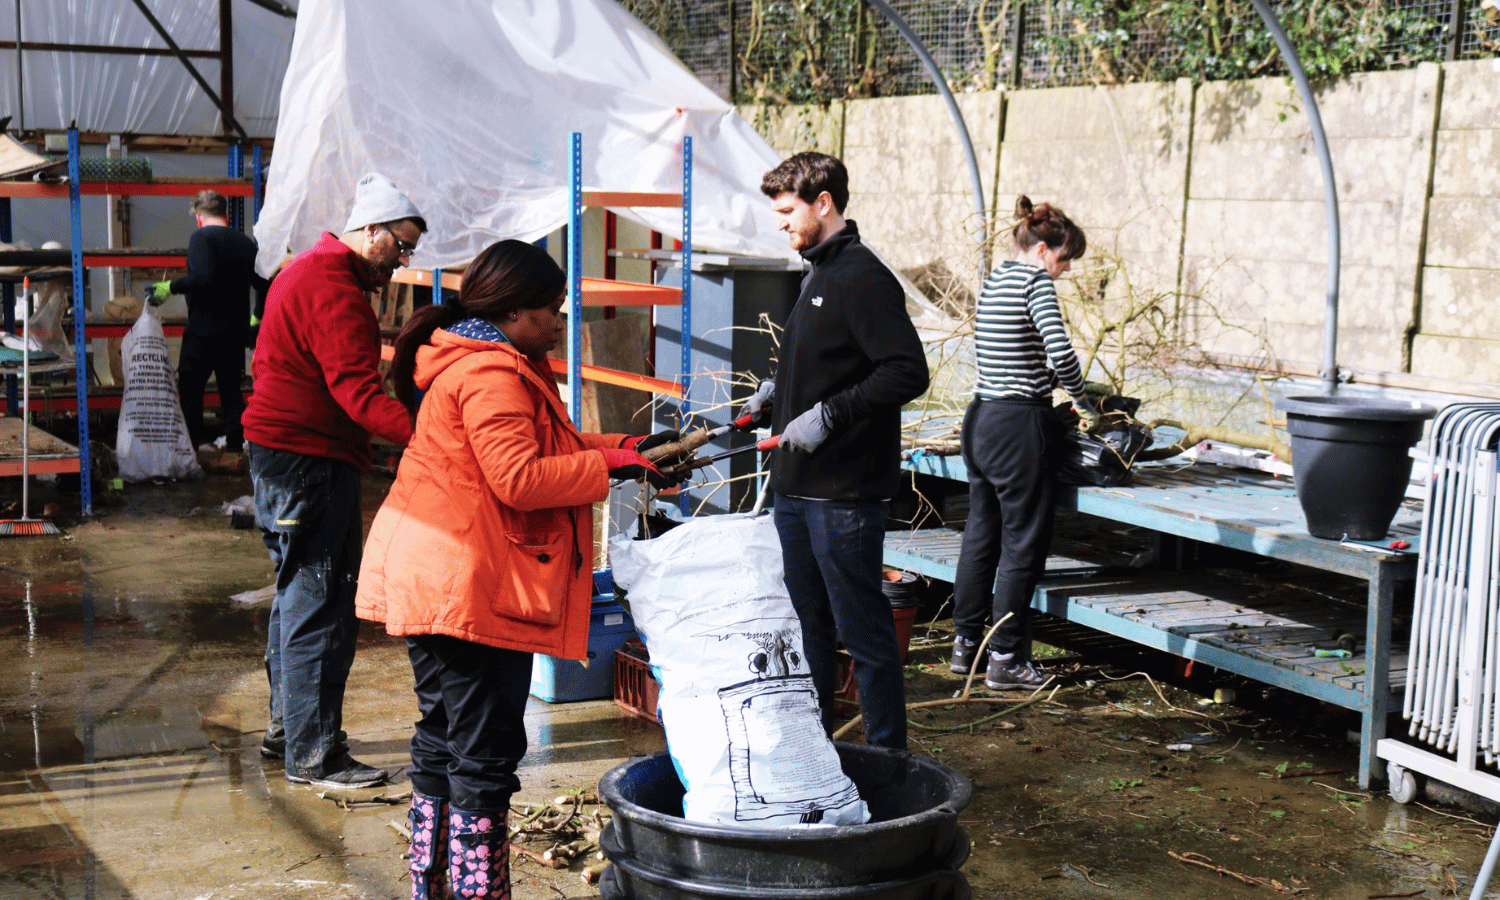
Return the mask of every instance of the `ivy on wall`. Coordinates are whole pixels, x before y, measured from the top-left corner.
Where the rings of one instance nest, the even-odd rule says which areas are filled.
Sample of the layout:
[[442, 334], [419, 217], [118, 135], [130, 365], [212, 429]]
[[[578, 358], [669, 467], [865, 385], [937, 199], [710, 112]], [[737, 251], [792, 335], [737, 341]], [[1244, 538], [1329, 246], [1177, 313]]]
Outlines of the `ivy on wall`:
[[[954, 91], [1174, 80], [1230, 80], [1286, 73], [1276, 45], [1250, 0], [890, 0], [936, 58]], [[934, 91], [917, 59], [888, 21], [865, 0], [622, 0], [624, 6], [650, 26], [699, 77], [735, 103], [823, 104], [838, 99], [930, 93]], [[1461, 58], [1491, 57], [1500, 52], [1500, 0], [1273, 0], [1273, 6], [1311, 78], [1326, 79], [1357, 72], [1398, 69], [1447, 58], [1452, 43]], [[1462, 32], [1457, 42], [1449, 32], [1457, 8]]]
[[[1160, 0], [1148, 3], [1131, 0], [1068, 0], [1074, 28], [1042, 36], [1041, 44], [1063, 51], [1081, 50], [1087, 55], [1100, 82], [1161, 81], [1185, 77], [1196, 81], [1241, 79], [1285, 72], [1274, 40], [1249, 0]], [[1329, 78], [1357, 72], [1406, 68], [1423, 61], [1443, 59], [1446, 29], [1433, 4], [1403, 4], [1372, 0], [1284, 0], [1273, 7], [1310, 78]]]

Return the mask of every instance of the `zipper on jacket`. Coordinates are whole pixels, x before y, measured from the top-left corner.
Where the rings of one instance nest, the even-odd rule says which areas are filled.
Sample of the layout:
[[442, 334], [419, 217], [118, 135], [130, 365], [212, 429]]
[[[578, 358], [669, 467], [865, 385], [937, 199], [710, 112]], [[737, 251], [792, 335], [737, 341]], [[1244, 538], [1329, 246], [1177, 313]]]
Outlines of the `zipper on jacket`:
[[576, 518], [576, 513], [572, 508], [568, 508], [568, 513], [571, 525], [573, 543], [573, 547], [575, 555], [574, 561], [575, 575], [581, 571], [584, 561], [579, 545]]

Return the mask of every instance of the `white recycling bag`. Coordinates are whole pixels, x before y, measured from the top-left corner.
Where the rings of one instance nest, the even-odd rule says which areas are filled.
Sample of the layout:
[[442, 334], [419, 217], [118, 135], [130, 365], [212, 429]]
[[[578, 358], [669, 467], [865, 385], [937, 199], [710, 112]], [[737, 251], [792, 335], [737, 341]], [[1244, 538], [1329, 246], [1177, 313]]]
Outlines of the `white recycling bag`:
[[870, 814], [853, 783], [842, 771], [837, 753], [822, 726], [816, 693], [802, 650], [800, 624], [784, 585], [780, 543], [771, 517], [735, 514], [694, 518], [648, 541], [617, 534], [610, 544], [614, 583], [626, 589], [633, 619], [647, 645], [653, 670], [661, 684], [658, 706], [672, 760], [685, 787], [684, 818], [690, 821], [769, 828], [802, 825], [849, 825], [867, 822]]
[[122, 342], [125, 382], [116, 446], [120, 475], [126, 481], [141, 481], [159, 478], [180, 479], [200, 477], [202, 473], [189, 437], [180, 405], [176, 380], [161, 323], [149, 304], [145, 304], [135, 323]]

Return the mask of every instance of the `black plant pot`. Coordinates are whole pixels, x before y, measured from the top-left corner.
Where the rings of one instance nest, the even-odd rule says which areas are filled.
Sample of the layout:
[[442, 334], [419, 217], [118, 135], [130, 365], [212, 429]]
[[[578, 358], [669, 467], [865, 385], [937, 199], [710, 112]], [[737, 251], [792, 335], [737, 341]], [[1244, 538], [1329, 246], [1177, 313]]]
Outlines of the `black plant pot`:
[[1436, 414], [1435, 408], [1418, 403], [1344, 396], [1305, 396], [1284, 398], [1276, 406], [1286, 412], [1296, 490], [1311, 535], [1321, 538], [1373, 541], [1383, 539], [1404, 497], [1413, 462], [1408, 452], [1421, 438], [1425, 422]]

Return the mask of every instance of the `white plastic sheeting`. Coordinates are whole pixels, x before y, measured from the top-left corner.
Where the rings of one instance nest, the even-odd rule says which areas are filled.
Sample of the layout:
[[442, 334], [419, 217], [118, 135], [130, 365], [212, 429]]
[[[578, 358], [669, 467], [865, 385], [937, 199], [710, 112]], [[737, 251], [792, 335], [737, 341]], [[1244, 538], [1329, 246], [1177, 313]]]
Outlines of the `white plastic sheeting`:
[[[381, 0], [377, 13], [355, 0], [303, 0], [283, 89], [266, 201], [255, 230], [260, 247], [259, 269], [268, 275], [284, 256], [311, 247], [322, 231], [342, 231], [360, 175], [379, 170], [408, 192], [430, 226], [411, 264], [420, 269], [464, 263], [497, 238], [533, 240], [565, 224], [569, 210], [569, 132], [583, 133], [582, 181], [586, 190], [679, 191], [682, 137], [693, 137], [693, 238], [695, 248], [782, 258], [792, 256], [758, 187], [761, 177], [780, 157], [730, 106], [697, 80], [651, 31], [611, 0]], [[668, 236], [681, 237], [681, 212], [674, 208], [616, 211]]]
[[[18, 9], [22, 42], [162, 49], [169, 47], [132, 0], [12, 0], [0, 10], [0, 109], [12, 116], [11, 129], [60, 129], [76, 121], [80, 130], [113, 133], [206, 135], [224, 133], [219, 111], [175, 55], [147, 56], [101, 52], [24, 50], [18, 77], [15, 47]], [[274, 132], [281, 79], [290, 52], [294, 22], [246, 0], [233, 0], [234, 116], [252, 137], [268, 137]], [[148, 6], [181, 50], [219, 51], [219, 0], [147, 0]], [[192, 64], [216, 93], [220, 90], [221, 65], [217, 59], [190, 57]]]

